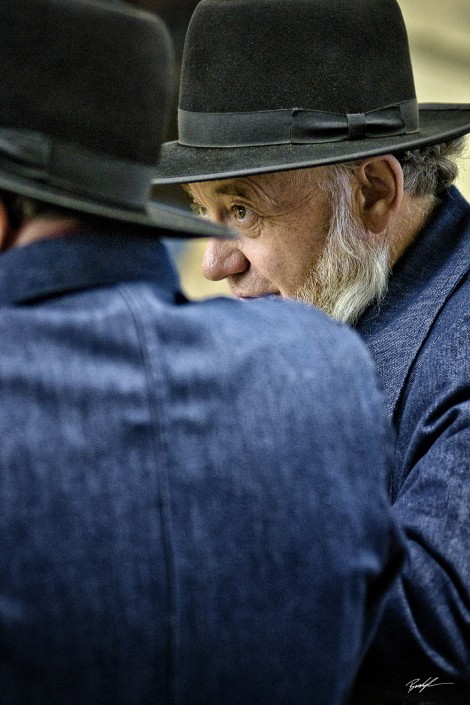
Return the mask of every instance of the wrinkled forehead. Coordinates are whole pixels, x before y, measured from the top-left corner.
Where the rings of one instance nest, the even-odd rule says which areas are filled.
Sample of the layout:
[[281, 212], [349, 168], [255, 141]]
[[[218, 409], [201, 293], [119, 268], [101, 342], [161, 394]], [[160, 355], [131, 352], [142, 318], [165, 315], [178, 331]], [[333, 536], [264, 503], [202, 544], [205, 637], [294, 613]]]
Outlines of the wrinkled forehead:
[[[184, 184], [183, 187], [191, 196], [195, 197], [199, 195], [203, 195], [209, 198], [214, 198], [218, 196], [235, 196], [248, 197], [253, 190], [255, 186], [251, 181], [250, 177], [241, 177], [219, 180], [214, 180]], [[265, 175], [260, 175], [261, 184]]]
[[239, 197], [248, 200], [255, 198], [265, 198], [274, 199], [281, 198], [287, 194], [296, 191], [301, 193], [305, 190], [315, 188], [324, 177], [327, 167], [313, 167], [301, 169], [267, 173], [241, 177], [192, 183], [182, 186], [193, 198], [201, 198], [212, 200], [225, 196]]

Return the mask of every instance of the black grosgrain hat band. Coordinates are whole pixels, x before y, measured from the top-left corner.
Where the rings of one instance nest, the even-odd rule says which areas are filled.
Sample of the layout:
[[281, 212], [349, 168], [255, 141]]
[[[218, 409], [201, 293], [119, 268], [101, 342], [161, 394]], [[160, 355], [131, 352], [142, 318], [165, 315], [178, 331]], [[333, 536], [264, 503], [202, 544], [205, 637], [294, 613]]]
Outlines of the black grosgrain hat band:
[[322, 111], [298, 109], [284, 109], [268, 111], [207, 113], [178, 110], [179, 143], [185, 146], [218, 148], [259, 146], [289, 144], [310, 144], [412, 134], [419, 131], [419, 113], [416, 99], [412, 99], [362, 113], [348, 113], [344, 114]]
[[94, 152], [78, 145], [58, 142], [42, 134], [27, 130], [0, 128], [0, 160], [8, 160], [10, 173], [38, 182], [46, 182], [53, 186], [69, 189], [83, 196], [91, 196], [97, 200], [141, 209], [148, 193], [149, 185], [154, 168]]

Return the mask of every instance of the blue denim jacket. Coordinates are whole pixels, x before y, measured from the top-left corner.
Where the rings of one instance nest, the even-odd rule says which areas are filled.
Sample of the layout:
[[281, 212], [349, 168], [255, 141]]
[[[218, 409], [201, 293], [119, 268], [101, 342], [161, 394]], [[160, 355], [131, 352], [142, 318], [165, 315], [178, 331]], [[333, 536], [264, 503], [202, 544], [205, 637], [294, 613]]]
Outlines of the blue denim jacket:
[[[447, 705], [468, 705], [470, 701], [470, 281], [470, 206], [454, 187], [443, 198], [429, 224], [393, 271], [389, 291], [379, 310], [371, 309], [357, 326], [368, 344], [377, 365], [389, 412], [397, 432], [391, 491], [395, 513], [407, 537], [408, 557], [407, 565], [390, 598], [377, 636], [362, 670], [361, 683], [384, 693]], [[422, 690], [405, 685], [416, 679], [423, 681], [436, 678], [435, 684]], [[383, 702], [383, 698], [361, 699], [365, 702]], [[446, 682], [454, 685], [436, 685]]]
[[402, 556], [401, 539], [391, 514], [384, 481], [388, 430], [369, 355], [357, 335], [304, 305], [264, 300], [248, 304], [222, 298], [192, 305], [183, 297], [163, 246], [147, 239], [81, 233], [10, 250], [0, 260], [0, 705], [339, 705], [344, 702]]

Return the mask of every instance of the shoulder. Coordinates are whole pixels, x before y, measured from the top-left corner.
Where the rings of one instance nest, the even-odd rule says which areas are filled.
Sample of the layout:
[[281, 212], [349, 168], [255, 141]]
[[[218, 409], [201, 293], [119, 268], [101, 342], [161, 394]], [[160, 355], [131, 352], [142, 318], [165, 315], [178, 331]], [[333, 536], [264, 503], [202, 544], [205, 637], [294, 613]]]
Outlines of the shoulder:
[[215, 299], [196, 304], [197, 309], [191, 313], [213, 325], [218, 325], [228, 340], [243, 333], [245, 343], [254, 342], [261, 346], [268, 345], [272, 348], [278, 347], [286, 349], [287, 344], [298, 352], [302, 348], [319, 353], [327, 349], [330, 359], [343, 355], [346, 350], [353, 355], [368, 356], [358, 335], [346, 326], [334, 321], [317, 309], [309, 305], [279, 298], [267, 298], [244, 302], [227, 299]]
[[211, 372], [220, 379], [237, 378], [239, 387], [261, 390], [261, 397], [269, 390], [278, 389], [283, 396], [286, 409], [305, 403], [305, 413], [315, 411], [325, 414], [328, 409], [338, 417], [355, 409], [354, 413], [368, 417], [374, 414], [382, 415], [382, 398], [377, 389], [375, 369], [368, 350], [357, 334], [344, 325], [333, 321], [311, 306], [292, 301], [267, 299], [244, 302], [228, 299], [214, 299], [178, 307], [167, 320], [172, 332], [167, 331], [166, 341], [172, 340], [179, 347], [177, 340], [185, 339], [188, 344], [181, 354], [192, 359], [196, 366], [210, 365]]
[[188, 384], [191, 376], [208, 384], [211, 378], [224, 388], [232, 389], [235, 379], [237, 393], [242, 387], [251, 398], [255, 389], [264, 398], [268, 389], [281, 388], [287, 405], [295, 406], [294, 398], [303, 399], [312, 407], [312, 389], [315, 395], [316, 408], [335, 409], [339, 414], [342, 407], [350, 408], [355, 405], [370, 409], [371, 414], [382, 402], [376, 387], [375, 370], [369, 353], [358, 335], [343, 324], [336, 323], [314, 308], [298, 302], [269, 298], [245, 302], [227, 298], [218, 298], [178, 304], [157, 301], [150, 290], [141, 287], [132, 297], [136, 312], [145, 333], [145, 344], [152, 349], [151, 357], [165, 362], [167, 378], [179, 375], [183, 367]]
[[287, 358], [295, 359], [298, 367], [313, 361], [318, 365], [333, 367], [341, 364], [349, 369], [356, 363], [360, 366], [371, 367], [370, 356], [359, 336], [348, 327], [332, 320], [314, 307], [297, 302], [280, 299], [262, 299], [244, 302], [227, 299], [215, 299], [193, 304], [188, 311], [183, 312], [188, 318], [198, 322], [202, 331], [210, 329], [217, 331], [220, 344], [228, 346], [240, 352], [244, 350], [248, 353], [268, 353], [273, 356], [280, 352]]

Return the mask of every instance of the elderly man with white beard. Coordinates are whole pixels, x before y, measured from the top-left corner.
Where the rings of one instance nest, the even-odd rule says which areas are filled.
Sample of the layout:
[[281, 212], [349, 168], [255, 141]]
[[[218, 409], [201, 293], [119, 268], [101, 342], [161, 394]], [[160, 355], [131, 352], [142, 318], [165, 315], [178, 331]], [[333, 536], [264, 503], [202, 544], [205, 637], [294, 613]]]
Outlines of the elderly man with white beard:
[[227, 279], [234, 295], [243, 299], [265, 296], [299, 298], [354, 326], [365, 338], [376, 364], [396, 438], [390, 493], [395, 513], [407, 537], [408, 563], [387, 604], [377, 635], [366, 656], [357, 685], [356, 700], [360, 705], [410, 701], [464, 705], [470, 692], [470, 478], [468, 472], [470, 453], [470, 206], [453, 185], [466, 134], [470, 131], [470, 105], [417, 104], [406, 29], [396, 0], [235, 0], [202, 0], [195, 11], [187, 33], [180, 91], [178, 141], [164, 145], [155, 184], [183, 184], [200, 216], [229, 225], [238, 233], [234, 241], [210, 241], [202, 265], [207, 279]]
[[418, 234], [436, 206], [435, 191], [445, 189], [458, 174], [453, 158], [461, 154], [464, 144], [461, 138], [448, 143], [405, 154], [400, 161], [392, 155], [370, 158], [361, 162], [195, 183], [185, 187], [193, 200], [192, 209], [204, 218], [229, 224], [239, 235], [238, 240], [221, 242], [214, 239], [208, 244], [202, 266], [204, 276], [215, 281], [227, 279], [234, 296], [244, 299], [273, 295], [299, 299], [318, 307], [337, 320], [354, 324], [370, 304], [381, 300], [387, 289], [391, 269]]

